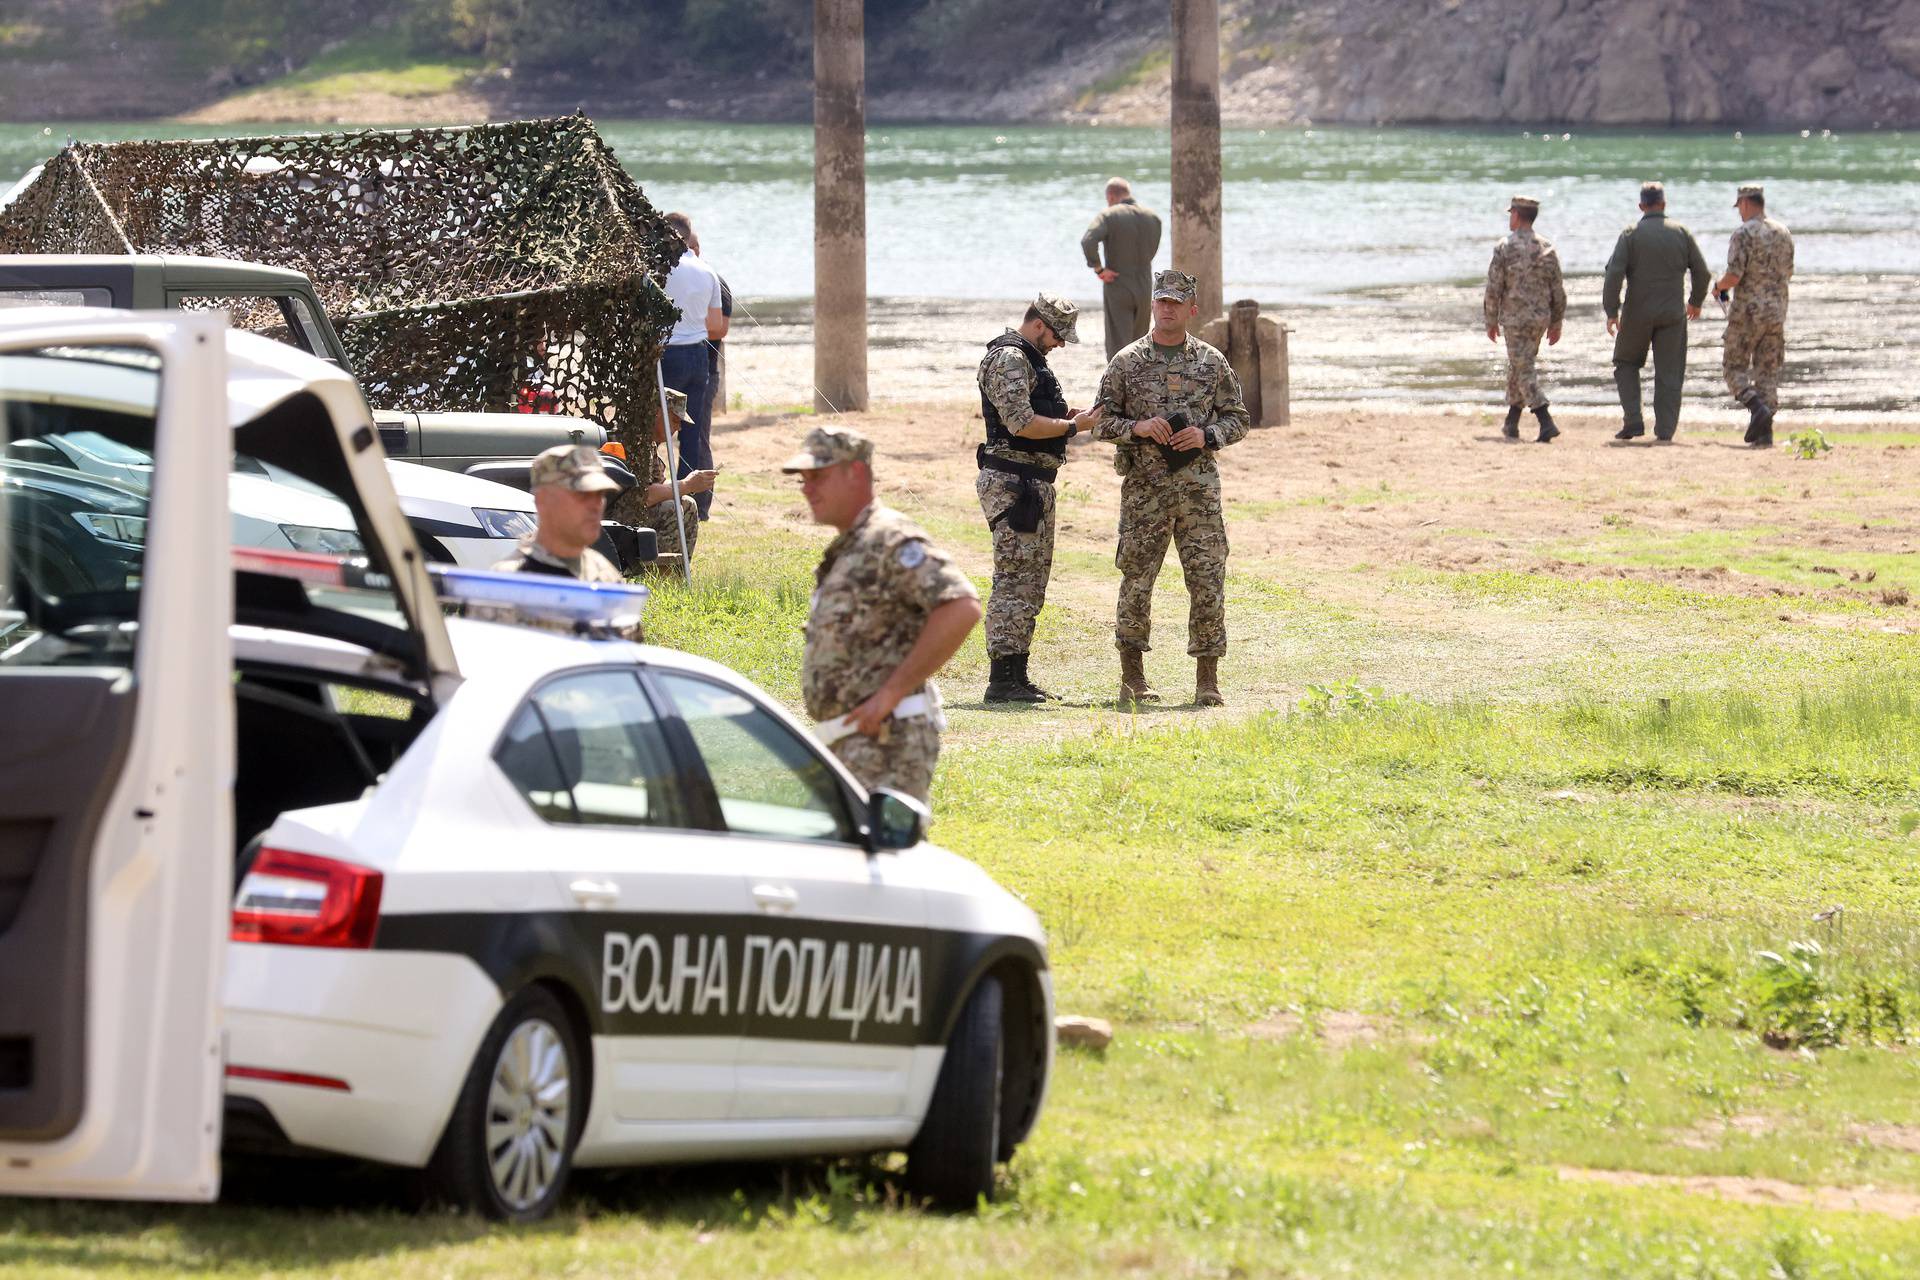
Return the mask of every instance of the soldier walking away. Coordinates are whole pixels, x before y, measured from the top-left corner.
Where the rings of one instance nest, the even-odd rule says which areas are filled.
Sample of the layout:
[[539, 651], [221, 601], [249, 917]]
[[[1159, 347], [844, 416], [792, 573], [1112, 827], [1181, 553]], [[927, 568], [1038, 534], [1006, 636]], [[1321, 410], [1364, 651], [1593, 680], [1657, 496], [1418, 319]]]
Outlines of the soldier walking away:
[[1554, 245], [1533, 231], [1540, 203], [1533, 196], [1513, 195], [1509, 209], [1509, 234], [1495, 246], [1488, 272], [1483, 308], [1488, 340], [1497, 341], [1505, 333], [1507, 360], [1505, 438], [1518, 439], [1521, 413], [1530, 408], [1538, 420], [1537, 443], [1547, 443], [1560, 434], [1549, 413], [1549, 403], [1538, 383], [1537, 358], [1542, 335], [1551, 346], [1560, 341], [1566, 301], [1561, 268]]
[[1739, 187], [1735, 206], [1743, 220], [1729, 242], [1726, 273], [1714, 286], [1717, 299], [1728, 306], [1722, 366], [1730, 393], [1751, 414], [1744, 442], [1763, 449], [1773, 445], [1773, 422], [1778, 409], [1778, 384], [1785, 351], [1784, 329], [1794, 258], [1793, 240], [1787, 226], [1766, 214], [1764, 187], [1756, 183]]
[[[1606, 267], [1603, 300], [1608, 334], [1616, 336], [1612, 363], [1625, 421], [1614, 439], [1624, 441], [1645, 435], [1641, 398], [1641, 373], [1651, 348], [1655, 369], [1654, 411], [1656, 441], [1669, 444], [1676, 431], [1680, 413], [1687, 353], [1687, 320], [1698, 319], [1711, 277], [1699, 246], [1686, 226], [1666, 220], [1664, 184], [1649, 181], [1640, 188], [1640, 222], [1622, 231]], [[1623, 282], [1626, 287], [1624, 306], [1620, 297]]]
[[928, 803], [944, 719], [932, 675], [957, 652], [982, 615], [975, 588], [914, 522], [876, 500], [872, 472], [872, 443], [857, 431], [816, 426], [782, 470], [797, 475], [814, 520], [838, 530], [818, 566], [803, 652], [802, 692], [817, 735], [868, 789], [886, 786]]
[[1157, 274], [1152, 295], [1153, 330], [1115, 355], [1101, 380], [1095, 438], [1116, 442], [1115, 467], [1123, 479], [1116, 563], [1122, 574], [1116, 617], [1116, 642], [1121, 658], [1121, 703], [1159, 701], [1145, 678], [1143, 656], [1149, 646], [1152, 593], [1170, 538], [1176, 545], [1190, 602], [1188, 653], [1196, 658], [1196, 705], [1223, 706], [1217, 678], [1217, 663], [1226, 650], [1224, 593], [1227, 546], [1216, 452], [1245, 438], [1251, 424], [1236, 377], [1223, 353], [1187, 333], [1187, 325], [1198, 316], [1195, 278], [1174, 269]]
[[[1080, 241], [1088, 265], [1102, 281], [1106, 356], [1110, 361], [1122, 347], [1146, 334], [1149, 328], [1152, 262], [1161, 241], [1161, 218], [1133, 198], [1128, 180], [1113, 176], [1106, 185], [1107, 207], [1095, 217]], [[1101, 262], [1100, 247], [1105, 244], [1105, 265]]]
[[1055, 543], [1055, 476], [1066, 455], [1067, 440], [1097, 420], [1097, 410], [1072, 410], [1047, 362], [1048, 352], [1077, 341], [1077, 309], [1072, 303], [1042, 292], [1027, 309], [1021, 325], [990, 341], [977, 373], [987, 440], [976, 449], [978, 498], [992, 538], [995, 573], [984, 626], [991, 673], [983, 700], [990, 703], [1038, 703], [1051, 696], [1032, 682], [1028, 667], [1036, 619], [1044, 603]]

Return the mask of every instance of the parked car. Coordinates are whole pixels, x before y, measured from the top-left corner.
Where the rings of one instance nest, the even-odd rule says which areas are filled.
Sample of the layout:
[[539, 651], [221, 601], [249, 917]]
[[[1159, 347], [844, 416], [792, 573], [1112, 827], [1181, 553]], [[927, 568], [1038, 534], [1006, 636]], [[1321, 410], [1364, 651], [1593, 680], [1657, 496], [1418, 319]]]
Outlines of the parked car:
[[[865, 790], [784, 709], [732, 670], [694, 656], [609, 638], [645, 598], [645, 589], [427, 565], [406, 523], [353, 381], [331, 365], [203, 315], [48, 311], [0, 317], [0, 430], [37, 433], [45, 408], [155, 459], [145, 491], [77, 473], [66, 482], [119, 493], [89, 535], [144, 520], [115, 571], [58, 579], [30, 551], [66, 536], [72, 510], [2, 485], [0, 572], [13, 629], [0, 643], [1, 799], [7, 856], [0, 885], [0, 1194], [215, 1197], [220, 1140], [260, 1150], [319, 1151], [425, 1169], [448, 1199], [494, 1217], [528, 1221], [552, 1210], [573, 1166], [906, 1150], [909, 1187], [949, 1205], [973, 1205], [1037, 1120], [1053, 1062], [1051, 971], [1037, 918], [973, 864], [924, 842], [925, 811], [906, 796]], [[349, 509], [361, 555], [238, 547], [219, 501], [235, 452], [289, 472]], [[112, 402], [65, 404], [77, 368], [121, 384]], [[524, 617], [539, 628], [443, 616], [444, 606]]]

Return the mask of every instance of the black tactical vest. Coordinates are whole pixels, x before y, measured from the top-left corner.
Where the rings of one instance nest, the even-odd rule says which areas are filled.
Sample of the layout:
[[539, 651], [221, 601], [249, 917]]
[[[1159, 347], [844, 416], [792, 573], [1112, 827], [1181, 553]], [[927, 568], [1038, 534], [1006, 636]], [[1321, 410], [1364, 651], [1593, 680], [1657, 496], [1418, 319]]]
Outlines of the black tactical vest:
[[[1020, 349], [1034, 372], [1035, 380], [1030, 396], [1030, 405], [1037, 415], [1055, 418], [1067, 418], [1069, 408], [1057, 378], [1048, 366], [1045, 356], [1031, 343], [1016, 332], [1009, 331], [989, 342], [986, 347], [990, 352], [1010, 346]], [[1031, 439], [1013, 436], [1005, 427], [996, 408], [982, 390], [982, 405], [988, 444], [1065, 458], [1067, 437], [1062, 436], [1045, 439]]]

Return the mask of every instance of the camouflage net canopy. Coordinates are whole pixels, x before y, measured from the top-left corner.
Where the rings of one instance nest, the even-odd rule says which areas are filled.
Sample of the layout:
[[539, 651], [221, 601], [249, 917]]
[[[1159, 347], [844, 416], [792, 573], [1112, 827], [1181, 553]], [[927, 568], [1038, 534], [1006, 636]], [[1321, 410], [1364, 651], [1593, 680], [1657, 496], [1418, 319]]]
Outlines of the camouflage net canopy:
[[[658, 287], [683, 247], [584, 116], [476, 126], [199, 141], [145, 141], [68, 145], [0, 215], [0, 253], [185, 253], [298, 269], [310, 278], [343, 340], [369, 403], [386, 410], [555, 411], [592, 418], [608, 426], [643, 472], [657, 416], [653, 370], [675, 313]], [[235, 324], [266, 330], [281, 320], [276, 309], [235, 310]]]

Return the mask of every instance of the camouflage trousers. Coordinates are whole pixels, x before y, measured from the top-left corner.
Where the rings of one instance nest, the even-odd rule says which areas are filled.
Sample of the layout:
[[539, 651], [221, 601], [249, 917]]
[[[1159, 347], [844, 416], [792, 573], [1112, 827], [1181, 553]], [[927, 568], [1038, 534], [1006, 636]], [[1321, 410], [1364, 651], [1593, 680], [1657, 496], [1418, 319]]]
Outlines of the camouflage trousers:
[[[664, 554], [682, 554], [680, 522], [676, 521], [673, 504], [671, 498], [646, 508], [641, 514], [642, 524], [655, 530], [657, 552]], [[693, 548], [697, 545], [699, 528], [697, 503], [692, 495], [683, 495], [681, 499], [681, 515], [684, 521], [687, 545], [685, 555], [690, 558]]]
[[1728, 314], [1723, 351], [1723, 370], [1729, 391], [1737, 401], [1745, 405], [1750, 392], [1756, 392], [1770, 409], [1777, 410], [1779, 376], [1784, 360], [1784, 314], [1762, 307], [1736, 305]]
[[1145, 474], [1137, 466], [1123, 481], [1116, 564], [1122, 575], [1116, 618], [1116, 643], [1119, 648], [1149, 649], [1152, 595], [1171, 538], [1177, 549], [1189, 598], [1189, 655], [1217, 657], [1226, 653], [1224, 590], [1228, 545], [1224, 523], [1219, 472], [1214, 467], [1195, 464], [1169, 474], [1155, 467]]
[[1055, 486], [1050, 482], [1036, 481], [1042, 504], [1042, 517], [1032, 533], [1015, 532], [1008, 521], [992, 524], [1020, 497], [1023, 481], [1016, 475], [981, 469], [976, 480], [977, 495], [992, 532], [994, 566], [992, 588], [985, 615], [986, 652], [993, 658], [1030, 652], [1037, 616], [1044, 604], [1052, 564], [1055, 536]]
[[1507, 355], [1506, 403], [1532, 409], [1544, 406], [1549, 402], [1539, 386], [1537, 364], [1539, 348], [1547, 326], [1522, 323], [1505, 325], [1503, 329]]
[[887, 720], [885, 741], [855, 733], [837, 739], [829, 748], [868, 790], [883, 786], [910, 795], [929, 805], [931, 785], [941, 745], [940, 731], [929, 718]]

